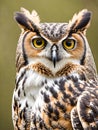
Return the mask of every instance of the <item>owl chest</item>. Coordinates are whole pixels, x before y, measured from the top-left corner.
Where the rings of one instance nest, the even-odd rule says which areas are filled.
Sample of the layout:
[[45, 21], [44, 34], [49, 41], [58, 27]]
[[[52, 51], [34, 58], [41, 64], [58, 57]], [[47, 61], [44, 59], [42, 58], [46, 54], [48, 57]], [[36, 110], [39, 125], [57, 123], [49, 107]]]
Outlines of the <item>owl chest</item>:
[[38, 107], [45, 103], [45, 104], [50, 103], [60, 102], [60, 101], [64, 102], [68, 104], [71, 104], [72, 106], [76, 104], [77, 97], [79, 96], [84, 89], [84, 88], [83, 84], [80, 83], [77, 77], [73, 77], [67, 78], [68, 77], [51, 78], [42, 77], [42, 76], [35, 73], [31, 71], [25, 72], [26, 71], [22, 71], [20, 75], [17, 76], [16, 88], [17, 88], [15, 92], [16, 97], [19, 98], [20, 101], [25, 100], [25, 102], [27, 102], [32, 106], [37, 106], [38, 104]]
[[40, 122], [43, 122], [47, 129], [48, 128], [56, 129], [60, 129], [62, 130], [66, 128], [66, 130], [67, 130], [67, 126], [68, 126], [70, 130], [72, 129], [70, 115], [72, 109], [77, 103], [77, 99], [81, 94], [84, 90], [85, 89], [83, 84], [79, 82], [77, 78], [75, 77], [72, 81], [72, 77], [70, 78], [63, 77], [59, 78], [51, 79], [46, 79], [45, 77], [44, 81], [43, 79], [40, 85], [41, 86], [38, 92], [38, 95], [35, 101], [35, 102], [34, 106], [32, 110], [34, 114], [34, 120], [36, 116], [36, 124], [37, 128], [40, 128], [39, 124], [37, 127], [37, 121], [38, 123], [41, 119], [42, 121]]
[[76, 105], [78, 96], [85, 90], [84, 86], [82, 82], [80, 83], [79, 79], [76, 77], [68, 77], [50, 78], [42, 77], [42, 76], [32, 72], [32, 71], [27, 72], [23, 71], [20, 75], [17, 76], [16, 88], [14, 92], [14, 98], [17, 102], [18, 106], [22, 106], [19, 108], [22, 110], [27, 107], [31, 110], [35, 118], [31, 117], [34, 119], [34, 122], [36, 118], [36, 126], [32, 127], [34, 128], [38, 127], [36, 128], [40, 129], [39, 122], [37, 126], [37, 122], [41, 121], [43, 126], [47, 125], [46, 126], [47, 130], [49, 128], [55, 129], [56, 128], [64, 130], [62, 129], [66, 128], [67, 130], [66, 126], [69, 126], [71, 130], [72, 126], [71, 125], [70, 117], [70, 113], [73, 107]]

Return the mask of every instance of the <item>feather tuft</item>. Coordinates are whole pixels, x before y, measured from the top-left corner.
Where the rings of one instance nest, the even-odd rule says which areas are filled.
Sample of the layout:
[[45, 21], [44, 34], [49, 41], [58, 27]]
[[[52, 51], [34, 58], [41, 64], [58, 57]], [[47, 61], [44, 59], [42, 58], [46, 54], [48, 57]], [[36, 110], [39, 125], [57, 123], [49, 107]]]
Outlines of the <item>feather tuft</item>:
[[68, 28], [69, 31], [74, 31], [83, 30], [83, 31], [88, 28], [88, 27], [90, 23], [91, 16], [91, 12], [86, 9], [83, 9], [83, 10], [78, 13], [79, 14], [74, 14], [73, 18], [71, 18], [73, 19], [69, 21]]
[[21, 12], [29, 19], [36, 25], [38, 26], [40, 22], [40, 19], [38, 13], [34, 10], [30, 13], [28, 10], [22, 7], [21, 8]]

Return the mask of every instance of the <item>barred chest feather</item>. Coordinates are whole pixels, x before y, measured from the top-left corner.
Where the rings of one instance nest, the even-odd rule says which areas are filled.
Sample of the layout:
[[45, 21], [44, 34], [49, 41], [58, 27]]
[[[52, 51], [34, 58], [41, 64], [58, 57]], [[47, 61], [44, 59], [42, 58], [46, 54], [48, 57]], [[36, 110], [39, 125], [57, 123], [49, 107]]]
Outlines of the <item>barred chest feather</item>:
[[[96, 86], [96, 83], [92, 82], [92, 81], [88, 83], [87, 84], [85, 76], [82, 73], [81, 75], [75, 74], [75, 73], [69, 76], [64, 77], [54, 78], [50, 79], [38, 74], [32, 70], [21, 69], [21, 70], [18, 75], [17, 73], [16, 82], [16, 87], [14, 91], [13, 104], [13, 118], [16, 120], [20, 118], [18, 117], [20, 113], [20, 117], [21, 119], [21, 114], [25, 109], [25, 114], [26, 114], [23, 120], [27, 120], [28, 123], [32, 118], [32, 123], [31, 128], [41, 129], [45, 130], [43, 129], [55, 129], [60, 130], [58, 129], [64, 130], [72, 130], [70, 113], [72, 109], [77, 103], [77, 99], [82, 92], [88, 89], [90, 89], [90, 85], [92, 88]], [[68, 125], [68, 129], [67, 128]]]

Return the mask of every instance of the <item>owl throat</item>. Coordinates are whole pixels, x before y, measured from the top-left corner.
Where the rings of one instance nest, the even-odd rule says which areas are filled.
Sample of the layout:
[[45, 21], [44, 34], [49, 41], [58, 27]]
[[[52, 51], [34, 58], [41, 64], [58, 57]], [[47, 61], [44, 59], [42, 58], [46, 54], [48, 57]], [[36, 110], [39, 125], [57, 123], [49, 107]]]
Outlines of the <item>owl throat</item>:
[[68, 63], [61, 68], [57, 67], [58, 68], [54, 67], [53, 66], [53, 69], [51, 65], [51, 69], [43, 64], [41, 63], [35, 63], [37, 64], [32, 64], [28, 66], [28, 68], [34, 71], [43, 76], [50, 78], [60, 77], [65, 76], [65, 77], [73, 73], [74, 72], [78, 73], [82, 73], [84, 70], [83, 66], [77, 65], [79, 64]]

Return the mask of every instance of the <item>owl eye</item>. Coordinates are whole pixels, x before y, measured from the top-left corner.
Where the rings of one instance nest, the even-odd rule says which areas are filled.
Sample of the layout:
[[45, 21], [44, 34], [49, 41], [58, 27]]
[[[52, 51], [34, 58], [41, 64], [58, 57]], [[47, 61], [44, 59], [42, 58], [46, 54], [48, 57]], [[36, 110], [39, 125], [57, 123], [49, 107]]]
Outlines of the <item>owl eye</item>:
[[32, 43], [34, 47], [38, 49], [42, 49], [46, 46], [46, 42], [43, 38], [39, 37], [37, 38], [32, 39]]
[[63, 41], [63, 45], [64, 49], [70, 50], [74, 49], [76, 41], [73, 39], [67, 39]]

